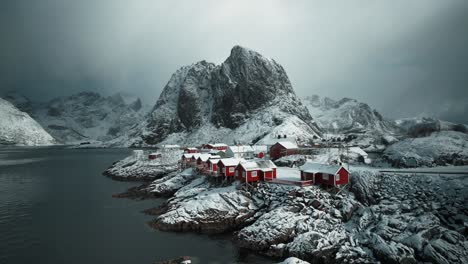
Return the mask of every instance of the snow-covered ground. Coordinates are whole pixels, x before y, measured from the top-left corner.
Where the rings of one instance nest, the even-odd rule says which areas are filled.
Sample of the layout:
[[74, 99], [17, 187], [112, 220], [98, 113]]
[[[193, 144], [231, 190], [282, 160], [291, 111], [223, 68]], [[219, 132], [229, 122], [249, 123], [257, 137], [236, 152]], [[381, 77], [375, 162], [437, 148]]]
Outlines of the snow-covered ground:
[[301, 180], [300, 171], [298, 168], [279, 167], [278, 167], [277, 168], [277, 179], [283, 180], [294, 181], [299, 181]]
[[455, 131], [441, 131], [437, 132], [434, 132], [428, 136], [415, 138], [410, 138], [402, 140], [388, 147], [385, 151], [383, 156], [395, 166], [408, 167], [434, 166], [436, 165], [455, 164], [459, 165], [468, 164], [468, 134]]
[[116, 162], [104, 172], [104, 174], [113, 178], [121, 180], [146, 180], [159, 178], [169, 173], [179, 170], [178, 163], [183, 152], [180, 150], [169, 150], [161, 151], [161, 157], [154, 160], [148, 159], [148, 155], [154, 151], [134, 150], [132, 155], [122, 160]]
[[26, 146], [41, 146], [54, 145], [56, 143], [52, 136], [43, 129], [41, 125], [34, 120], [26, 113], [19, 110], [9, 102], [0, 98], [0, 144]]

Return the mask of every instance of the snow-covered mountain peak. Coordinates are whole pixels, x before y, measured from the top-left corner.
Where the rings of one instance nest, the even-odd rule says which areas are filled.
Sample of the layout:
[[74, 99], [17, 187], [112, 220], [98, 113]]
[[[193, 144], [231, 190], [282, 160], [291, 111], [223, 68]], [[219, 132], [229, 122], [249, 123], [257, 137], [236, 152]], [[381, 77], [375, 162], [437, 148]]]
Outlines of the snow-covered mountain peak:
[[[249, 134], [252, 138], [247, 141], [269, 133], [273, 128], [287, 121], [293, 115], [306, 124], [310, 137], [319, 135], [320, 131], [307, 110], [295, 93], [287, 75], [283, 68], [273, 60], [266, 58], [254, 51], [236, 45], [231, 51], [230, 55], [221, 65], [217, 65], [203, 61], [182, 67], [173, 74], [161, 94], [155, 105], [145, 128], [141, 135], [142, 144], [156, 144], [168, 138], [179, 138], [170, 134], [179, 133], [194, 133], [203, 128], [207, 128], [231, 132], [235, 134], [238, 129], [255, 120], [257, 126], [263, 127], [257, 135]], [[186, 140], [201, 143], [201, 139], [194, 139], [189, 136]], [[209, 133], [203, 141], [210, 141]], [[233, 138], [238, 136], [230, 135], [226, 138]], [[264, 120], [258, 124], [258, 120]]]

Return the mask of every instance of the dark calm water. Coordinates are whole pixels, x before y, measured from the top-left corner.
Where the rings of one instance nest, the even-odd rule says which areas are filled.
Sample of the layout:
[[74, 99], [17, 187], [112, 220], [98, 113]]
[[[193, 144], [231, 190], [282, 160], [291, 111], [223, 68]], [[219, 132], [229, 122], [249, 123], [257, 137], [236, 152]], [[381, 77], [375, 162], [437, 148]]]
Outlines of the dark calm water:
[[150, 228], [145, 224], [152, 218], [141, 213], [142, 210], [158, 205], [162, 200], [135, 201], [126, 199], [115, 199], [110, 195], [123, 191], [137, 183], [114, 182], [101, 174], [111, 163], [128, 155], [131, 150], [123, 149], [99, 150], [75, 150], [56, 148], [39, 148], [34, 149], [18, 148], [0, 149], [0, 263], [81, 263], [151, 263], [184, 255], [195, 256], [193, 263], [264, 263], [270, 261], [251, 255], [240, 256], [237, 250], [227, 238], [215, 238], [202, 235], [182, 233], [160, 232]]

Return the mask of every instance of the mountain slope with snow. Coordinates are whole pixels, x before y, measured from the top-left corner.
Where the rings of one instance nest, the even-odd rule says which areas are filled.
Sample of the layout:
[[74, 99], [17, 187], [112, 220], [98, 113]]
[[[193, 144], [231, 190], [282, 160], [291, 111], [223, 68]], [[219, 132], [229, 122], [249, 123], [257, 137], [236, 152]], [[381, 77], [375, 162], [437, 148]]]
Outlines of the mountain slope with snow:
[[383, 138], [393, 135], [398, 129], [393, 122], [382, 117], [380, 113], [370, 107], [369, 105], [350, 98], [344, 98], [338, 101], [325, 97], [321, 97], [317, 95], [313, 95], [303, 99], [304, 103], [317, 123], [326, 133], [342, 137], [349, 135], [353, 135], [358, 137], [353, 141], [361, 145], [376, 144], [380, 144], [384, 143]]
[[47, 133], [39, 124], [26, 113], [19, 110], [15, 106], [4, 99], [0, 98], [0, 145], [10, 145], [33, 146], [55, 145], [55, 141], [52, 136]]
[[100, 141], [104, 142], [112, 140], [124, 134], [133, 127], [137, 126], [144, 116], [140, 99], [136, 98], [130, 101], [118, 94], [112, 96], [106, 97], [94, 92], [82, 92], [66, 97], [58, 97], [46, 103], [31, 102], [23, 96], [19, 95], [11, 95], [7, 98], [14, 104], [17, 103], [28, 108], [32, 116], [58, 141], [65, 144], [74, 144], [82, 142], [95, 141]]
[[197, 144], [206, 142], [221, 141], [228, 143], [235, 141], [248, 143], [270, 137], [274, 137], [277, 133], [282, 133], [295, 136], [299, 141], [306, 141], [315, 136], [320, 136], [321, 132], [304, 105], [296, 95], [282, 66], [271, 59], [266, 58], [254, 51], [236, 45], [224, 63], [217, 65], [203, 61], [183, 67], [174, 73], [162, 92], [145, 124], [140, 127], [141, 131], [135, 132], [134, 145], [151, 145], [161, 143]]

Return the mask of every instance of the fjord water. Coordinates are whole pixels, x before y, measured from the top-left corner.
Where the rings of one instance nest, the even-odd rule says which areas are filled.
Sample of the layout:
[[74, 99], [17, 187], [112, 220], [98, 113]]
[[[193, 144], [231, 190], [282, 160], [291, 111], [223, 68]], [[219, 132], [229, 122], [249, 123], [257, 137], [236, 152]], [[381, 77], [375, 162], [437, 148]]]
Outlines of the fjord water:
[[112, 194], [122, 192], [138, 183], [116, 182], [100, 174], [113, 162], [123, 158], [131, 152], [127, 149], [105, 149], [89, 150], [54, 148], [0, 148], [0, 263], [89, 263], [152, 263], [185, 255], [194, 257], [192, 263], [207, 263], [264, 262], [260, 259], [251, 255], [240, 257], [236, 249], [229, 240], [222, 238], [215, 238], [202, 235], [182, 233], [160, 232], [152, 229], [145, 224], [153, 217], [145, 215], [140, 211], [159, 205], [163, 200], [147, 200], [141, 201], [111, 198]]

